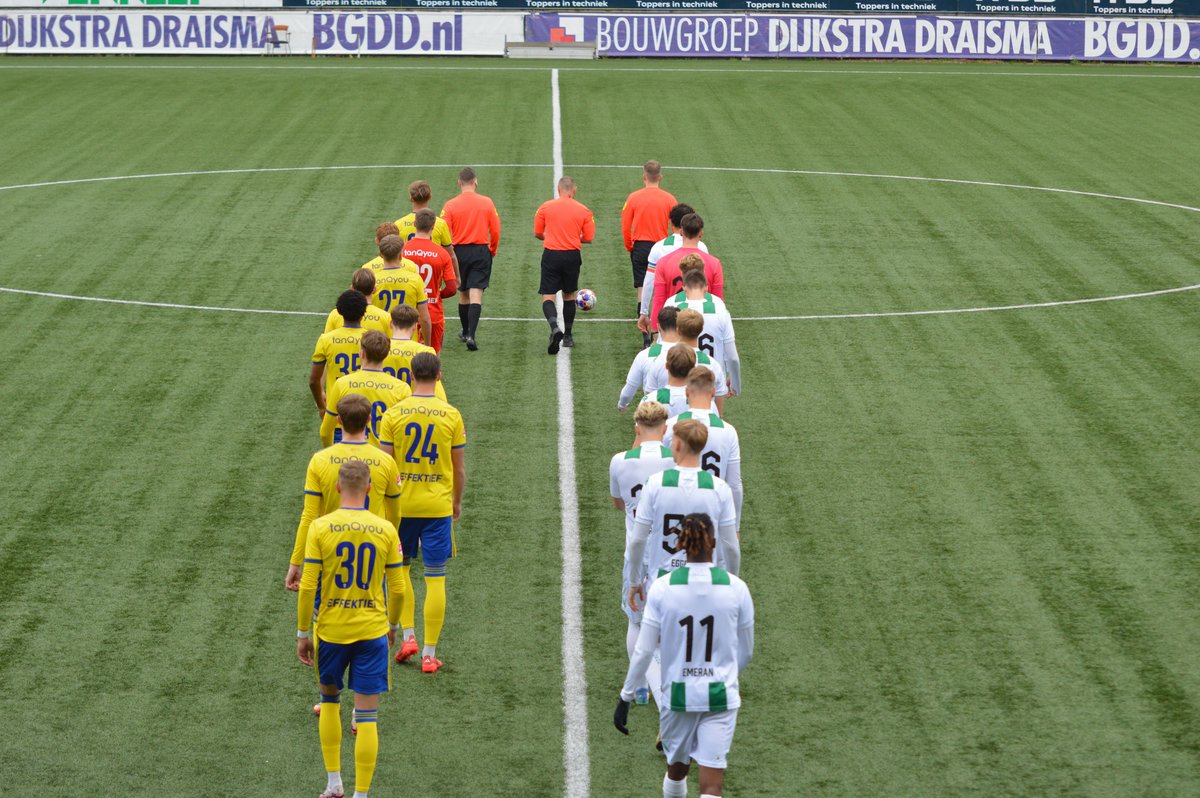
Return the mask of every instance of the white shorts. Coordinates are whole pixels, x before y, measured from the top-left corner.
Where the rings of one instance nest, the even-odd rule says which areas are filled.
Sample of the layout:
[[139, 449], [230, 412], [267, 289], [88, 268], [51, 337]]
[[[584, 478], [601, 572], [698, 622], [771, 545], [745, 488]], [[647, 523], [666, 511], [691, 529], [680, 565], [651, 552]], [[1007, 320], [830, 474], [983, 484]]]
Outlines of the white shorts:
[[701, 766], [716, 769], [724, 769], [736, 726], [737, 708], [718, 712], [676, 712], [669, 709], [660, 709], [660, 733], [667, 764], [688, 764], [693, 760]]

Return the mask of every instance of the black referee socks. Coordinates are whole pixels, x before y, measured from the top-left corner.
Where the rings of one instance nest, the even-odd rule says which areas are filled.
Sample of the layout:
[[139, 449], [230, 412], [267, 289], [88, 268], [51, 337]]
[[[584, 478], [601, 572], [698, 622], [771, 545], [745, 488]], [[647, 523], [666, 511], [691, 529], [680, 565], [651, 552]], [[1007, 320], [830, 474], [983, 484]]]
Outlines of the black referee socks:
[[481, 304], [477, 303], [472, 303], [466, 306], [468, 307], [467, 315], [468, 331], [467, 333], [469, 338], [475, 338], [477, 326], [481, 315]]
[[458, 306], [458, 311], [463, 333], [464, 335], [468, 334], [469, 329], [468, 318], [468, 309], [469, 305], [465, 303], [460, 303]]
[[548, 322], [552, 331], [558, 330], [556, 303], [552, 300], [544, 300], [542, 306], [544, 315]]
[[575, 317], [577, 306], [575, 300], [567, 300], [563, 302], [564, 332], [567, 335], [571, 335], [573, 323]]

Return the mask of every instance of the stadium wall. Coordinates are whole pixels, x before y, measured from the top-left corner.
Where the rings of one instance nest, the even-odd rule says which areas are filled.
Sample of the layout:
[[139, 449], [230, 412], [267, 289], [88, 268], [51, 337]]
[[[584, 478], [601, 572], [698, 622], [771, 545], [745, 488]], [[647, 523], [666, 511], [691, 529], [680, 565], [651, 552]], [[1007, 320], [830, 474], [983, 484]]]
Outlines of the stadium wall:
[[260, 54], [268, 50], [275, 25], [287, 25], [291, 54], [308, 55], [503, 55], [508, 41], [547, 42], [596, 41], [601, 56], [628, 57], [969, 59], [1200, 62], [1200, 20], [1125, 15], [1041, 16], [874, 13], [845, 14], [691, 13], [551, 13], [508, 11], [317, 10], [279, 5], [262, 8], [273, 0], [203, 0], [210, 10], [157, 4], [117, 8], [71, 5], [69, 0], [45, 0], [46, 8], [12, 8], [19, 0], [0, 0], [0, 54]]

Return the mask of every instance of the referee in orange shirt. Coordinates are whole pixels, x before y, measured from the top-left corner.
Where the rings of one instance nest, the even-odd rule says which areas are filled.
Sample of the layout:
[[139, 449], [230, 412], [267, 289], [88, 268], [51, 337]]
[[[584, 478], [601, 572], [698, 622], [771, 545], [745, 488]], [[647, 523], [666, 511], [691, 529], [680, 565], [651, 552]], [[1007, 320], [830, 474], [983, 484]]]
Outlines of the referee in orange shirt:
[[[547, 354], [556, 355], [561, 345], [573, 347], [572, 327], [576, 310], [575, 300], [582, 262], [581, 246], [592, 242], [595, 234], [594, 216], [588, 208], [574, 199], [576, 184], [572, 178], [564, 175], [557, 183], [558, 197], [542, 204], [536, 212], [534, 222], [534, 236], [545, 243], [541, 261], [541, 289], [543, 311], [551, 330]], [[555, 293], [562, 291], [564, 330], [559, 330], [555, 300]]]
[[464, 167], [458, 175], [460, 194], [446, 202], [441, 215], [449, 226], [454, 249], [459, 265], [459, 316], [462, 327], [459, 339], [465, 341], [469, 350], [474, 351], [478, 349], [475, 336], [481, 313], [483, 292], [489, 286], [493, 260], [499, 244], [501, 229], [499, 215], [492, 200], [477, 192], [477, 175], [472, 167]]
[[[670, 209], [677, 204], [675, 197], [660, 187], [662, 176], [662, 166], [657, 160], [648, 160], [643, 167], [643, 188], [633, 192], [628, 196], [622, 211], [622, 231], [625, 248], [630, 254], [638, 309], [635, 319], [640, 312], [642, 289], [648, 265], [648, 257], [655, 243], [663, 239], [670, 233], [669, 220]], [[650, 346], [651, 337], [643, 332], [643, 347]]]

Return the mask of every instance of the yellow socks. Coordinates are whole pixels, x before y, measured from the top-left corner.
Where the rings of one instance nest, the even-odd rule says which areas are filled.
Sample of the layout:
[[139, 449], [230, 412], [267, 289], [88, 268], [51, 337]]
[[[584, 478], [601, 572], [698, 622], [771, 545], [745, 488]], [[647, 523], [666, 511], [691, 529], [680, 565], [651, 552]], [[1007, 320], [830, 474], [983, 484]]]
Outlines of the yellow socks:
[[404, 588], [404, 594], [401, 601], [400, 618], [400, 624], [402, 628], [407, 629], [413, 628], [415, 624], [415, 596], [410, 575], [411, 565], [401, 565], [399, 577]]
[[339, 697], [321, 694], [321, 712], [319, 718], [319, 735], [325, 768], [328, 773], [340, 773], [340, 746], [342, 734]]
[[433, 646], [437, 644], [444, 621], [446, 604], [445, 576], [443, 569], [443, 574], [439, 576], [431, 576], [427, 573], [425, 577], [426, 594], [424, 606], [424, 619], [423, 642], [425, 646]]
[[355, 792], [366, 794], [370, 788], [377, 759], [379, 745], [378, 740], [377, 715], [378, 710], [366, 710], [354, 709], [354, 716], [358, 729], [355, 747]]

